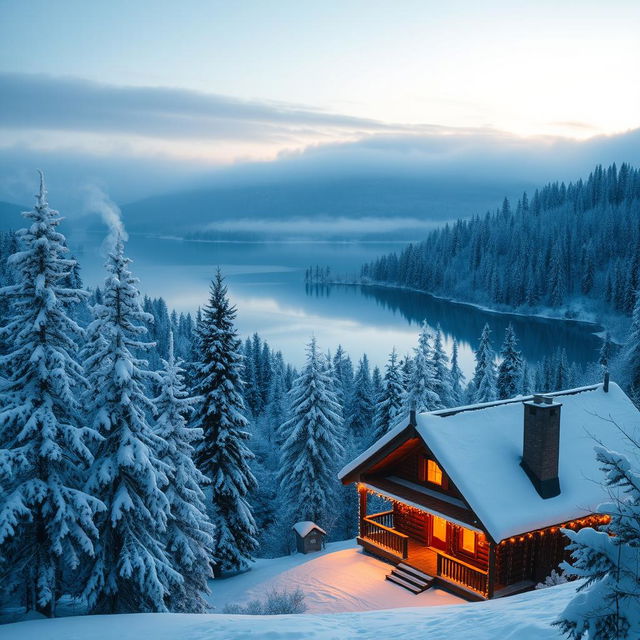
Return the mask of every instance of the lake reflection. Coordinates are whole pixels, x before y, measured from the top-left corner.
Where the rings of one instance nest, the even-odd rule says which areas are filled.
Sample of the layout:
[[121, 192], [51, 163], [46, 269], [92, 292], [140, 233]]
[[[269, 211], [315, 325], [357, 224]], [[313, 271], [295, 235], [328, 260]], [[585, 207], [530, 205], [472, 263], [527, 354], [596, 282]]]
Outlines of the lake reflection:
[[[403, 246], [392, 242], [351, 243], [305, 242], [293, 243], [195, 242], [134, 236], [128, 241], [127, 252], [134, 261], [132, 269], [141, 282], [141, 291], [150, 296], [164, 296], [169, 306], [181, 311], [192, 311], [206, 302], [209, 282], [219, 264], [226, 278], [231, 298], [238, 308], [237, 325], [243, 337], [257, 331], [295, 365], [300, 365], [304, 357], [304, 346], [312, 333], [316, 336], [322, 349], [333, 351], [341, 343], [355, 361], [366, 351], [373, 364], [384, 365], [393, 346], [402, 354], [409, 352], [415, 344], [417, 332], [424, 318], [432, 327], [441, 324], [449, 350], [454, 336], [460, 343], [461, 366], [468, 377], [473, 369], [472, 349], [486, 321], [494, 331], [494, 344], [498, 347], [508, 321], [514, 324], [524, 355], [531, 361], [539, 360], [558, 346], [565, 346], [570, 360], [586, 363], [595, 359], [598, 346], [592, 327], [576, 323], [498, 315], [433, 298], [424, 294], [387, 288], [338, 285], [330, 287], [304, 285], [304, 269], [311, 265], [330, 265], [334, 273], [356, 274], [363, 262]], [[72, 248], [79, 258], [86, 283], [92, 287], [104, 278], [101, 237], [91, 236]]]

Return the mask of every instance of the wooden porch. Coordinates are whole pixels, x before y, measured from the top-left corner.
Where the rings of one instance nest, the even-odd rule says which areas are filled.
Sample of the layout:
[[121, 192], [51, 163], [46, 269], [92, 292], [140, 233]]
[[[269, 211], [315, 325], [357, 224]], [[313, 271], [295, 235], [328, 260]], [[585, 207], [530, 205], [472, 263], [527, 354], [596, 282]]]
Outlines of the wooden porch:
[[448, 554], [394, 528], [394, 510], [363, 516], [360, 521], [360, 534], [357, 540], [362, 547], [371, 553], [382, 557], [395, 564], [403, 563], [433, 577], [434, 583], [471, 600], [482, 600], [490, 597], [489, 572], [481, 569]]

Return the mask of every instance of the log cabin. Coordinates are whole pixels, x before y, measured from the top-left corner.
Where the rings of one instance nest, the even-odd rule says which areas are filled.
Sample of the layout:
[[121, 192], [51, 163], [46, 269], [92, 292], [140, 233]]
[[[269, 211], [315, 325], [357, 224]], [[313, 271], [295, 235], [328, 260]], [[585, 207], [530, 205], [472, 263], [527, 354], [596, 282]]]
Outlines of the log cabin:
[[[598, 505], [609, 499], [593, 448], [597, 441], [616, 451], [628, 451], [629, 441], [616, 424], [632, 430], [640, 423], [637, 409], [620, 388], [606, 379], [605, 383], [571, 390], [417, 414], [412, 412], [338, 473], [343, 484], [356, 483], [359, 494], [359, 532], [357, 540], [363, 550], [395, 565], [386, 578], [416, 594], [434, 584], [471, 600], [489, 599], [529, 590], [548, 576], [568, 554], [563, 528], [577, 529], [606, 523], [609, 517], [598, 512]], [[370, 503], [386, 505], [371, 514]]]

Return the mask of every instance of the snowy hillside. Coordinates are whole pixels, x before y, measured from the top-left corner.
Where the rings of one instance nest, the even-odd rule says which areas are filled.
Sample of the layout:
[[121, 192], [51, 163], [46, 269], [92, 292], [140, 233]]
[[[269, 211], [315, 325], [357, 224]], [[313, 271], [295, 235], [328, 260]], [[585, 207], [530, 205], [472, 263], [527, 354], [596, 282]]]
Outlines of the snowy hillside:
[[401, 638], [405, 640], [466, 640], [471, 637], [477, 640], [560, 640], [561, 636], [550, 624], [574, 595], [574, 585], [564, 585], [493, 601], [455, 606], [419, 607], [355, 613], [258, 617], [209, 614], [140, 614], [105, 616], [90, 616], [62, 619], [28, 621], [2, 627], [2, 640], [35, 640], [45, 637], [49, 640], [138, 640], [143, 637], [158, 640], [237, 640], [247, 638], [277, 640], [329, 640]]

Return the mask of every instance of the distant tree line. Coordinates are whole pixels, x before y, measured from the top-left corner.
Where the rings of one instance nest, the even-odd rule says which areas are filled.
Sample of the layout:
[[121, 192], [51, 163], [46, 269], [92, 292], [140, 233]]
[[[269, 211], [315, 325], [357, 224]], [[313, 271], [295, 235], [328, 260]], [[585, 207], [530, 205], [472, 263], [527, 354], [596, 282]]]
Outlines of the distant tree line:
[[363, 266], [360, 273], [363, 281], [395, 284], [466, 301], [518, 309], [546, 307], [560, 309], [586, 299], [613, 311], [629, 315], [633, 310], [640, 281], [640, 171], [622, 163], [619, 169], [614, 164], [606, 169], [598, 165], [587, 179], [567, 184], [554, 182], [535, 192], [530, 199], [525, 192], [514, 206], [506, 199], [496, 211], [457, 221], [432, 231], [424, 241], [409, 245], [399, 253], [391, 253]]

